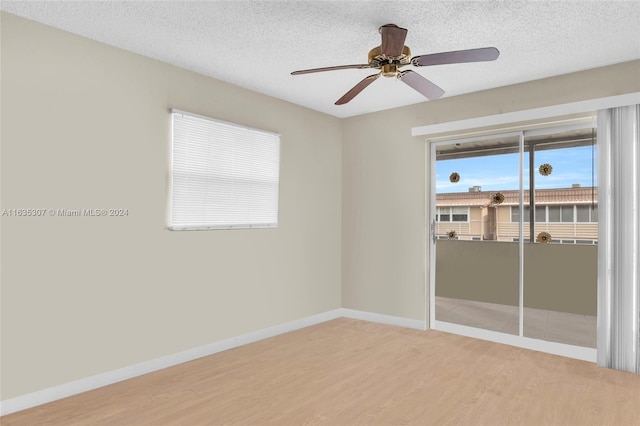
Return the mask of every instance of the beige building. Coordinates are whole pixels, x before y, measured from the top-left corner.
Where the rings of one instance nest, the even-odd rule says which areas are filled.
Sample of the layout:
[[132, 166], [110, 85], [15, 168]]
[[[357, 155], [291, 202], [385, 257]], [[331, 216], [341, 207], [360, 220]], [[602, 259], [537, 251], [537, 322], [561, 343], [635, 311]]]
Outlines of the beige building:
[[[436, 233], [439, 239], [448, 239], [450, 231], [455, 231], [455, 238], [462, 240], [477, 240], [518, 241], [519, 231], [520, 210], [517, 190], [499, 191], [482, 191], [480, 187], [471, 187], [467, 193], [444, 193], [436, 195]], [[551, 243], [578, 244], [596, 244], [598, 237], [597, 208], [597, 188], [575, 186], [571, 188], [541, 189], [535, 191], [535, 215], [534, 238], [542, 231], [551, 234]], [[530, 224], [529, 191], [524, 191], [524, 225], [523, 229], [525, 241], [530, 239]], [[499, 192], [504, 195], [504, 201], [499, 204], [492, 202], [493, 196]]]

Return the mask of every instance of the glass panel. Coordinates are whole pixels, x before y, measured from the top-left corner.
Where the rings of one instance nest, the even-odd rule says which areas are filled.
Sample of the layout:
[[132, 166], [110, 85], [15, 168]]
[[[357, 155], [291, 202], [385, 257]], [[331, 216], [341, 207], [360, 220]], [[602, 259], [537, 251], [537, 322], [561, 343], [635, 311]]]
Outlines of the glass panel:
[[[591, 130], [541, 136], [525, 141], [523, 209], [519, 209], [519, 157], [516, 138], [488, 141], [453, 144], [438, 150], [436, 157], [436, 202], [443, 215], [437, 225], [435, 303], [435, 320], [519, 335], [519, 290], [518, 286], [519, 226], [522, 219], [524, 248], [524, 336], [544, 340], [580, 346], [595, 347], [596, 322], [597, 244], [597, 207], [592, 207], [597, 201], [595, 166], [597, 152], [590, 142]], [[530, 200], [535, 207], [535, 224], [530, 224]], [[449, 179], [454, 172], [461, 178], [454, 181]]]
[[[536, 211], [535, 234], [533, 240], [525, 240], [524, 251], [524, 336], [532, 338], [586, 347], [595, 347], [596, 340], [597, 272], [597, 224], [590, 222], [592, 197], [597, 199], [596, 190], [590, 187], [595, 180], [595, 147], [591, 147], [591, 129], [583, 131], [572, 131], [561, 134], [543, 135], [527, 141], [534, 145], [533, 157], [534, 175], [534, 191]], [[551, 173], [545, 175], [538, 170], [545, 164], [551, 165]], [[547, 221], [540, 219], [546, 206]]]
[[548, 206], [548, 222], [560, 222], [560, 206]]
[[467, 222], [468, 218], [469, 208], [458, 208], [454, 207], [453, 209], [452, 207], [452, 221], [457, 222]]
[[511, 209], [511, 222], [517, 223], [520, 219], [519, 212], [519, 206], [512, 206]]
[[561, 206], [561, 214], [562, 222], [571, 223], [575, 222], [574, 221], [574, 206], [570, 206], [565, 205]]
[[[451, 222], [437, 222], [435, 304], [435, 320], [518, 335], [519, 331], [518, 243], [512, 241], [519, 236], [518, 212], [519, 194], [519, 166], [518, 137], [508, 139], [465, 143], [437, 147], [436, 166], [436, 203], [441, 210], [451, 208]], [[455, 171], [459, 176], [459, 181], [453, 183], [449, 178]], [[500, 198], [499, 193], [505, 198], [501, 202], [495, 202]]]
[[583, 205], [580, 205], [576, 206], [576, 221], [579, 222], [589, 222], [589, 212], [590, 206]]

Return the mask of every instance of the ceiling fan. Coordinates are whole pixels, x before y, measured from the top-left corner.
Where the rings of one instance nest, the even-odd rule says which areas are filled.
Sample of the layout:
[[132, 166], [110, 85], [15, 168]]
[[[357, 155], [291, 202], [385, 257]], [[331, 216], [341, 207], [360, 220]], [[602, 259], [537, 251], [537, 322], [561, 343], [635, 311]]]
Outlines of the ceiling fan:
[[381, 35], [381, 45], [374, 48], [369, 51], [367, 64], [346, 65], [317, 68], [295, 71], [290, 74], [296, 75], [328, 71], [348, 69], [365, 69], [369, 68], [380, 69], [379, 73], [368, 76], [362, 80], [335, 102], [336, 106], [348, 103], [363, 90], [382, 75], [386, 77], [395, 77], [417, 91], [430, 100], [440, 98], [445, 92], [438, 86], [414, 71], [409, 70], [401, 71], [400, 68], [409, 65], [418, 67], [447, 64], [475, 62], [496, 60], [500, 54], [497, 48], [490, 47], [422, 55], [412, 57], [409, 47], [404, 45], [407, 30], [394, 24], [385, 24], [378, 29]]

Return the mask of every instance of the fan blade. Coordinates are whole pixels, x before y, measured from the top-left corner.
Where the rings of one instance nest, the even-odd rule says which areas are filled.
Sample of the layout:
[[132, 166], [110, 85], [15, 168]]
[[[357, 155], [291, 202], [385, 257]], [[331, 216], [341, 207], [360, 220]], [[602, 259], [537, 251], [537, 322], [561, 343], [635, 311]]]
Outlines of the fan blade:
[[500, 53], [496, 47], [487, 47], [483, 48], [438, 53], [416, 56], [411, 59], [411, 63], [415, 66], [428, 66], [446, 64], [462, 63], [488, 61], [496, 60]]
[[360, 93], [363, 90], [374, 81], [379, 78], [380, 74], [371, 75], [367, 77], [362, 80], [346, 93], [338, 100], [335, 103], [335, 105], [342, 105], [347, 103]]
[[419, 74], [409, 70], [398, 74], [398, 78], [403, 82], [429, 99], [436, 99], [441, 97], [445, 93], [444, 90], [439, 87]]
[[381, 49], [381, 53], [389, 57], [396, 57], [402, 54], [407, 33], [407, 29], [401, 28], [391, 24], [383, 25], [379, 30], [382, 36]]
[[326, 67], [310, 69], [295, 71], [290, 74], [292, 75], [296, 75], [328, 71], [348, 69], [364, 69], [373, 67], [369, 64], [358, 64], [354, 65], [344, 65], [340, 66]]

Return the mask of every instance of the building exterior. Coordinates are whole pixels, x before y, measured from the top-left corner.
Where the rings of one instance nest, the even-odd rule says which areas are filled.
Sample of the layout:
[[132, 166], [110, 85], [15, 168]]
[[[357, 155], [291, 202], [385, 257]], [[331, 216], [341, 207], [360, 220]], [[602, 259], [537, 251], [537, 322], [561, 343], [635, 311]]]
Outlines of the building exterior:
[[[480, 187], [471, 187], [467, 193], [444, 193], [436, 195], [436, 234], [439, 239], [449, 239], [451, 231], [455, 231], [454, 239], [467, 240], [489, 240], [515, 242], [519, 240], [519, 222], [520, 218], [519, 191], [515, 190], [495, 191], [482, 191]], [[535, 213], [534, 241], [539, 232], [547, 232], [551, 237], [551, 243], [576, 244], [597, 244], [598, 235], [597, 202], [597, 187], [582, 187], [575, 185], [571, 188], [539, 189], [535, 191]], [[524, 191], [524, 221], [523, 234], [525, 241], [530, 241], [530, 224], [529, 191]], [[494, 202], [494, 196], [499, 193], [504, 196], [504, 201], [500, 203]]]

